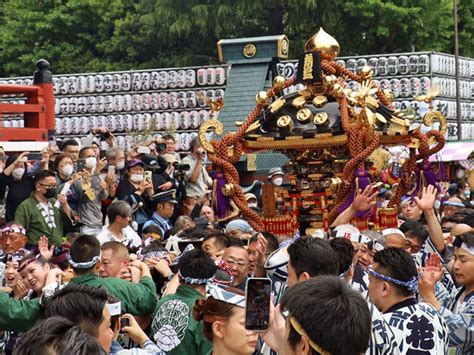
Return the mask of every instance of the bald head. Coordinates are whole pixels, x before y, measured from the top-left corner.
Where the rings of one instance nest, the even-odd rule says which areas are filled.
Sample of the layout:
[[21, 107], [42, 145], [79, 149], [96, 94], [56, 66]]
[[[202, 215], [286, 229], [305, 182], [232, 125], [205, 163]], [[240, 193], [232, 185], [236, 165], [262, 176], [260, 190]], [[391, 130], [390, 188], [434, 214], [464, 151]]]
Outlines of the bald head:
[[460, 223], [461, 224], [457, 224], [452, 228], [451, 233], [452, 236], [457, 236], [474, 230], [474, 228], [470, 227], [469, 225]]

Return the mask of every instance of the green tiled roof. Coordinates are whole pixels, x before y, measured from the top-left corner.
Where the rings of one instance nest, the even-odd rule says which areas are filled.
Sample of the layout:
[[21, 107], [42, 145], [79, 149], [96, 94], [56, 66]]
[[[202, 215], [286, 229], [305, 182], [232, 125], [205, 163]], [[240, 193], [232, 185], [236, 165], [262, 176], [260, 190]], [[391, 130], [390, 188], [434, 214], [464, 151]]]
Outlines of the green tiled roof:
[[249, 113], [253, 110], [256, 105], [255, 97], [258, 92], [263, 90], [269, 67], [269, 62], [264, 63], [258, 63], [234, 65], [231, 68], [229, 78], [228, 76], [225, 92], [224, 107], [219, 114], [219, 119], [224, 125], [226, 132], [236, 130], [235, 121], [244, 121]]

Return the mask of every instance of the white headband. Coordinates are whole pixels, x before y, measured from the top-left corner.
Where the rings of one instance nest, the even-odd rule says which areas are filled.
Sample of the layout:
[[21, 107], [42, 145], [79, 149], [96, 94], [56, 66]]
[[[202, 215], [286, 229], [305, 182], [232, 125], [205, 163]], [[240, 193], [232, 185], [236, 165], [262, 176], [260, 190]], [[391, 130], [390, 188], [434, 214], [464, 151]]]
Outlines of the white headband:
[[385, 238], [388, 235], [392, 234], [396, 234], [399, 235], [405, 239], [406, 239], [404, 234], [400, 229], [394, 228], [387, 228], [389, 229], [384, 229], [382, 232], [382, 234]]
[[108, 303], [106, 304], [108, 309], [111, 316], [116, 316], [121, 314], [121, 301], [114, 303]]
[[460, 247], [461, 248], [468, 252], [469, 254], [474, 255], [474, 247], [471, 247], [466, 244], [463, 241]]

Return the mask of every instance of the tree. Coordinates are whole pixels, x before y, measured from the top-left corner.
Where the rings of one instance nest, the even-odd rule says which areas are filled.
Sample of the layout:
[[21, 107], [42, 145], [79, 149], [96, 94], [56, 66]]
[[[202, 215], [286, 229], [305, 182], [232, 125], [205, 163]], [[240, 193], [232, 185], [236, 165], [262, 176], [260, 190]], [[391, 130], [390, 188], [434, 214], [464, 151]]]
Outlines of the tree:
[[[220, 39], [285, 34], [290, 38], [290, 57], [295, 58], [301, 55], [306, 41], [322, 26], [340, 42], [342, 55], [389, 53], [413, 51], [439, 51], [453, 53], [453, 29], [452, 0], [276, 0], [272, 1], [256, 0], [5, 0], [0, 7], [0, 19], [2, 26], [0, 37], [0, 75], [31, 75], [34, 62], [40, 58], [49, 59], [54, 73], [63, 73], [193, 65], [203, 65], [217, 62], [216, 42]], [[466, 56], [474, 56], [473, 34], [474, 30], [474, 2], [462, 1], [459, 6], [460, 54]]]

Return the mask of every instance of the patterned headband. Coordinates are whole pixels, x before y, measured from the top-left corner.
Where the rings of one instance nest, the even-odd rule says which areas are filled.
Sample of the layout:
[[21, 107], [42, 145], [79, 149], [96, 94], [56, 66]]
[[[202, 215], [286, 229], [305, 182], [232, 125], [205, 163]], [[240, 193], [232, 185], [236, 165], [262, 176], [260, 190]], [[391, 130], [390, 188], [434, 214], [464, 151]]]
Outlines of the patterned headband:
[[215, 274], [212, 280], [212, 283], [215, 283], [226, 286], [230, 286], [234, 280], [235, 278], [235, 274], [230, 265], [220, 258], [219, 260], [215, 262], [216, 266], [221, 270], [225, 271], [229, 276], [230, 280], [226, 281], [216, 278]]
[[177, 273], [180, 279], [184, 281], [185, 284], [196, 285], [205, 285], [212, 280], [213, 280], [214, 276], [210, 277], [212, 278], [199, 279], [190, 277], [186, 277], [182, 275], [180, 271], [177, 272], [179, 273]]
[[245, 308], [245, 296], [239, 295], [227, 290], [222, 286], [211, 282], [206, 285], [206, 297], [212, 297], [217, 300], [218, 300], [240, 307]]
[[102, 255], [101, 251], [100, 254], [96, 256], [94, 256], [92, 260], [87, 262], [77, 262], [73, 261], [69, 253], [68, 257], [68, 261], [70, 265], [74, 268], [79, 269], [88, 269], [92, 267], [101, 259], [101, 253]]
[[26, 249], [20, 248], [19, 250], [14, 253], [10, 254], [6, 254], [4, 259], [6, 264], [7, 261], [8, 262], [20, 262], [26, 255], [30, 254], [30, 251]]
[[350, 233], [342, 231], [333, 231], [332, 234], [333, 238], [342, 238], [347, 239], [352, 242], [367, 244], [371, 241], [371, 239], [359, 233]]
[[14, 226], [7, 226], [1, 229], [0, 228], [0, 233], [7, 233], [5, 234], [12, 233], [18, 233], [24, 235], [26, 235], [26, 229], [22, 227], [17, 225], [12, 225]]
[[26, 267], [34, 262], [35, 262], [40, 258], [43, 256], [41, 254], [37, 254], [36, 257], [32, 258], [29, 259], [19, 265], [18, 272], [20, 272], [26, 268]]
[[398, 285], [406, 288], [410, 291], [414, 293], [418, 293], [418, 278], [413, 276], [410, 280], [406, 281], [402, 281], [382, 274], [374, 270], [372, 266], [369, 266], [367, 270], [369, 274], [370, 274], [379, 279], [389, 282], [391, 282]]

